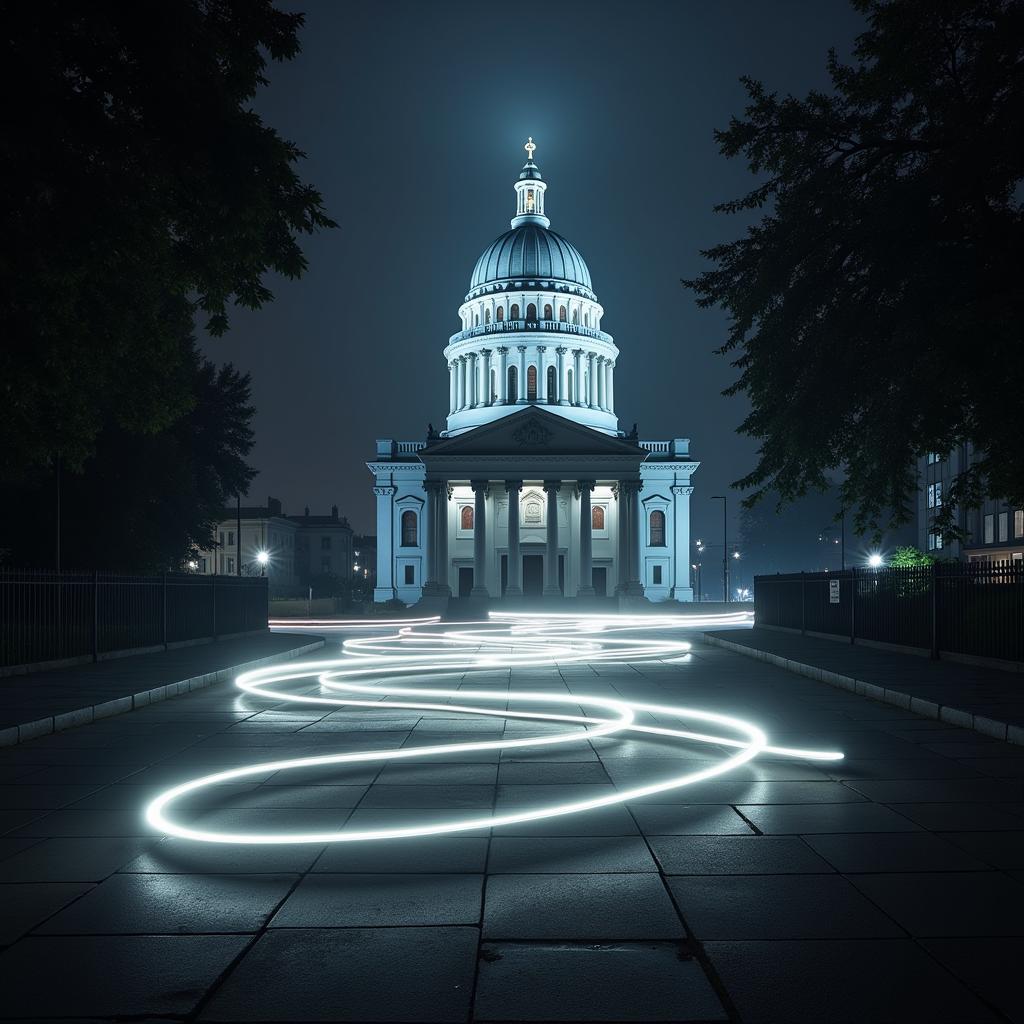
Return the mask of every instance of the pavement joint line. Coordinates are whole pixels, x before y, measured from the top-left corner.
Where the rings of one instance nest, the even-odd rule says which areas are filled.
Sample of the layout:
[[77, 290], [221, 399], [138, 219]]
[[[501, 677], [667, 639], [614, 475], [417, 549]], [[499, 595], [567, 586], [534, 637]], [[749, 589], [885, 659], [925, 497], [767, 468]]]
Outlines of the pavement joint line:
[[77, 709], [0, 729], [0, 748], [12, 746], [40, 737], [129, 712], [156, 703], [205, 688], [230, 678], [235, 674], [265, 665], [289, 660], [309, 654], [324, 647], [326, 641], [321, 638], [303, 646], [184, 679]]
[[703, 642], [771, 664], [799, 675], [910, 711], [922, 717], [939, 721], [1016, 745], [1024, 746], [1024, 726], [1015, 725], [915, 696], [902, 691], [887, 688], [812, 665], [788, 659], [776, 654], [704, 632]]

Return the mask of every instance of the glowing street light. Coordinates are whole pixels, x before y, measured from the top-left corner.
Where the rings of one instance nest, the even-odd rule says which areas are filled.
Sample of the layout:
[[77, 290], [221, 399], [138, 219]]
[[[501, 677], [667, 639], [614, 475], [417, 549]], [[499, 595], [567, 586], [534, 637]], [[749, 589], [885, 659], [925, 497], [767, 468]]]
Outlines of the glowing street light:
[[262, 550], [257, 553], [256, 557], [261, 569], [261, 576], [265, 576], [265, 569], [269, 562], [269, 552]]
[[884, 563], [882, 555], [878, 552], [874, 552], [869, 555], [867, 563], [870, 568], [878, 568], [883, 567]]

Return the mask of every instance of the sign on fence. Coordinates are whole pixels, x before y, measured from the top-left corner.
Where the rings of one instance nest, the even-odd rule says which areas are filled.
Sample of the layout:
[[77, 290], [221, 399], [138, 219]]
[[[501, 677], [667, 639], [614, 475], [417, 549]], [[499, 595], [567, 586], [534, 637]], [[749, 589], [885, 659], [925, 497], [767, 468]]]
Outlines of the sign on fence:
[[840, 604], [840, 579], [831, 579], [829, 582], [829, 604]]

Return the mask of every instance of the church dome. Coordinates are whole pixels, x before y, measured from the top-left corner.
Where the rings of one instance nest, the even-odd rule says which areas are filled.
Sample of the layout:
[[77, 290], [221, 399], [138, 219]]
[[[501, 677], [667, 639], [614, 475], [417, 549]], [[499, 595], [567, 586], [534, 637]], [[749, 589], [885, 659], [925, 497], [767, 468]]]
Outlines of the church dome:
[[491, 243], [479, 258], [473, 271], [470, 284], [470, 293], [485, 285], [511, 281], [536, 280], [568, 282], [592, 291], [591, 274], [579, 251], [568, 241], [540, 223], [527, 222], [518, 224]]

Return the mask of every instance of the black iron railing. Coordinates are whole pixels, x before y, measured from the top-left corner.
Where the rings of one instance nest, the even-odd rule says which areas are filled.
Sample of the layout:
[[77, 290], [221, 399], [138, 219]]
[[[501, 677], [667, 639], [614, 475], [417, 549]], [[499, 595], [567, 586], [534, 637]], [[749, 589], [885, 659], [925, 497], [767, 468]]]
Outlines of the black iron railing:
[[831, 635], [925, 649], [935, 658], [942, 652], [1024, 662], [1024, 563], [1016, 561], [936, 564], [931, 567], [860, 569], [823, 573], [794, 573], [754, 577], [755, 623]]
[[147, 648], [267, 628], [268, 617], [267, 578], [178, 574], [130, 576], [93, 572], [0, 569], [0, 668], [90, 656], [94, 659], [112, 652]]

